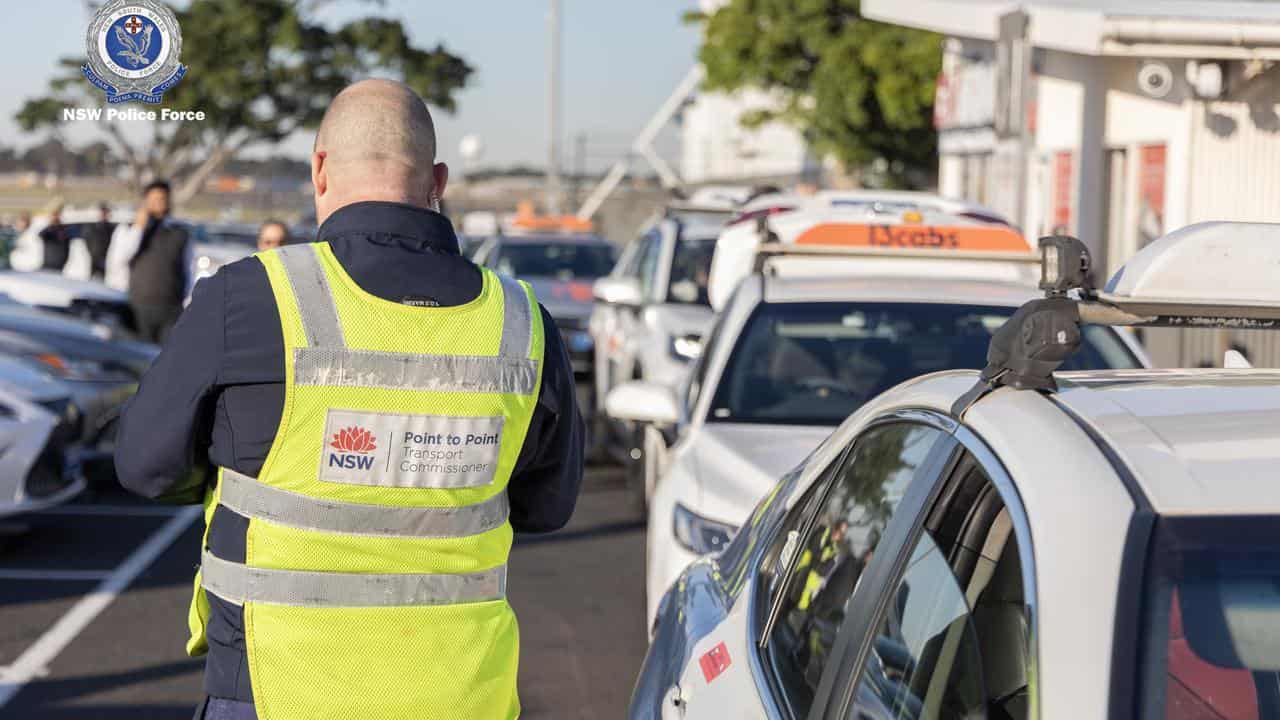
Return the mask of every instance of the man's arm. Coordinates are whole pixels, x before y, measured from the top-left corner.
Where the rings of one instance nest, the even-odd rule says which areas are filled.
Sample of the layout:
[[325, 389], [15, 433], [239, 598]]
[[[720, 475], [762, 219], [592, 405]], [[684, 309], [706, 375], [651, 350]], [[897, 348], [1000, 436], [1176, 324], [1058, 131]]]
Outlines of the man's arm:
[[107, 285], [123, 292], [128, 291], [129, 279], [129, 263], [141, 243], [141, 230], [128, 223], [121, 223], [114, 228], [108, 248], [104, 281]]
[[574, 377], [568, 353], [550, 315], [540, 306], [545, 337], [544, 361], [539, 399], [508, 489], [513, 529], [520, 532], [549, 532], [562, 528], [571, 517], [582, 483], [585, 429], [576, 400]]
[[159, 357], [143, 379], [137, 393], [125, 409], [119, 430], [115, 454], [117, 473], [122, 486], [138, 495], [171, 503], [199, 503], [203, 496], [206, 446], [213, 410], [214, 394], [223, 352], [225, 276], [219, 273], [200, 284], [191, 303], [173, 328]]

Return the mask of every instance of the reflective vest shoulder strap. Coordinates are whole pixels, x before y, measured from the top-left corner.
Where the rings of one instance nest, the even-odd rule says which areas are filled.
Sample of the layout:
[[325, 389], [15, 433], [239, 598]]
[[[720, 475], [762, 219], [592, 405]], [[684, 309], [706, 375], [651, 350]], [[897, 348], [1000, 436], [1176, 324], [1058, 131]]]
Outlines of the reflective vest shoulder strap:
[[470, 574], [366, 574], [286, 570], [254, 567], [221, 559], [206, 551], [202, 558], [201, 574], [203, 587], [209, 592], [235, 605], [250, 602], [301, 607], [370, 607], [439, 605], [490, 601], [505, 598], [506, 565]]
[[294, 295], [308, 343], [312, 347], [345, 347], [345, 342], [329, 282], [312, 243], [282, 247], [277, 252]]
[[533, 317], [530, 299], [522, 284], [518, 281], [505, 275], [499, 274], [503, 292], [504, 312], [504, 323], [499, 354], [506, 357], [528, 358], [532, 348]]
[[425, 507], [369, 505], [322, 499], [274, 488], [249, 477], [224, 468], [222, 472], [219, 500], [222, 505], [243, 516], [307, 530], [355, 535], [428, 538], [466, 537], [490, 531], [503, 525], [509, 516], [509, 503], [505, 491], [477, 504], [458, 507]]

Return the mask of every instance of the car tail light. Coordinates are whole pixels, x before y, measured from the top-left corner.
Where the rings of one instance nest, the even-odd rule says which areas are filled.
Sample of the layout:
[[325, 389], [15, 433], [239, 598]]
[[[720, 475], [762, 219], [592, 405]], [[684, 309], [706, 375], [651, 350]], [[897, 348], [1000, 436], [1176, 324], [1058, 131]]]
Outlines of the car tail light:
[[795, 210], [796, 208], [792, 206], [773, 206], [743, 213], [732, 219], [728, 224], [729, 226], [740, 224], [746, 222], [751, 222], [774, 215]]

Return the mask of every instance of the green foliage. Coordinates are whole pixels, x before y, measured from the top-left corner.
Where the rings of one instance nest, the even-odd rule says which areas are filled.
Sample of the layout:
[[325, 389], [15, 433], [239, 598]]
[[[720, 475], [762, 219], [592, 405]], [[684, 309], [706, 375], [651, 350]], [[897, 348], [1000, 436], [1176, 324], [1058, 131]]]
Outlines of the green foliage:
[[[351, 82], [371, 75], [403, 80], [432, 105], [447, 111], [455, 110], [455, 96], [472, 74], [473, 67], [441, 46], [426, 50], [413, 45], [399, 21], [367, 16], [331, 30], [312, 16], [319, 4], [287, 0], [193, 0], [186, 9], [176, 13], [183, 32], [182, 62], [190, 68], [185, 78], [165, 95], [163, 107], [175, 110], [203, 110], [207, 121], [156, 126], [148, 148], [141, 148], [103, 122], [118, 151], [134, 170], [135, 183], [152, 174], [178, 178], [180, 194], [190, 195], [200, 183], [246, 146], [278, 143], [296, 130], [316, 128], [333, 96]], [[61, 59], [61, 73], [50, 82], [50, 96], [28, 100], [16, 117], [24, 131], [57, 127], [64, 106], [104, 106], [102, 93], [85, 81], [80, 71], [84, 57]]]
[[699, 56], [707, 71], [707, 89], [731, 92], [751, 88], [773, 92], [780, 101], [777, 108], [753, 113], [746, 121], [753, 124], [779, 119], [800, 129], [818, 152], [831, 154], [851, 170], [881, 164], [890, 184], [905, 185], [913, 171], [931, 172], [936, 155], [936, 136], [931, 123], [936, 78], [941, 68], [941, 37], [935, 34], [871, 21], [860, 17], [858, 0], [732, 0], [711, 15], [692, 14], [688, 19], [704, 22], [704, 42]]

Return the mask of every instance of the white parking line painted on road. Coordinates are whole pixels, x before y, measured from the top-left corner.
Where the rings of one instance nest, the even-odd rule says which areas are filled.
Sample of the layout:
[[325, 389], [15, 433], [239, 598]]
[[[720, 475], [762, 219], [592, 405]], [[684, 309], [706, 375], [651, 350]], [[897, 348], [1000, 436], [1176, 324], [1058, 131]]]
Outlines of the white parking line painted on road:
[[0, 568], [0, 580], [31, 580], [54, 581], [103, 581], [112, 575], [112, 570], [51, 570], [20, 568]]
[[182, 509], [151, 536], [90, 593], [84, 596], [9, 667], [0, 670], [0, 710], [28, 683], [45, 673], [49, 664], [159, 556], [202, 515], [202, 507], [192, 506]]
[[182, 508], [161, 506], [101, 505], [62, 505], [27, 513], [31, 515], [67, 515], [90, 516], [137, 516], [172, 517], [182, 512]]

